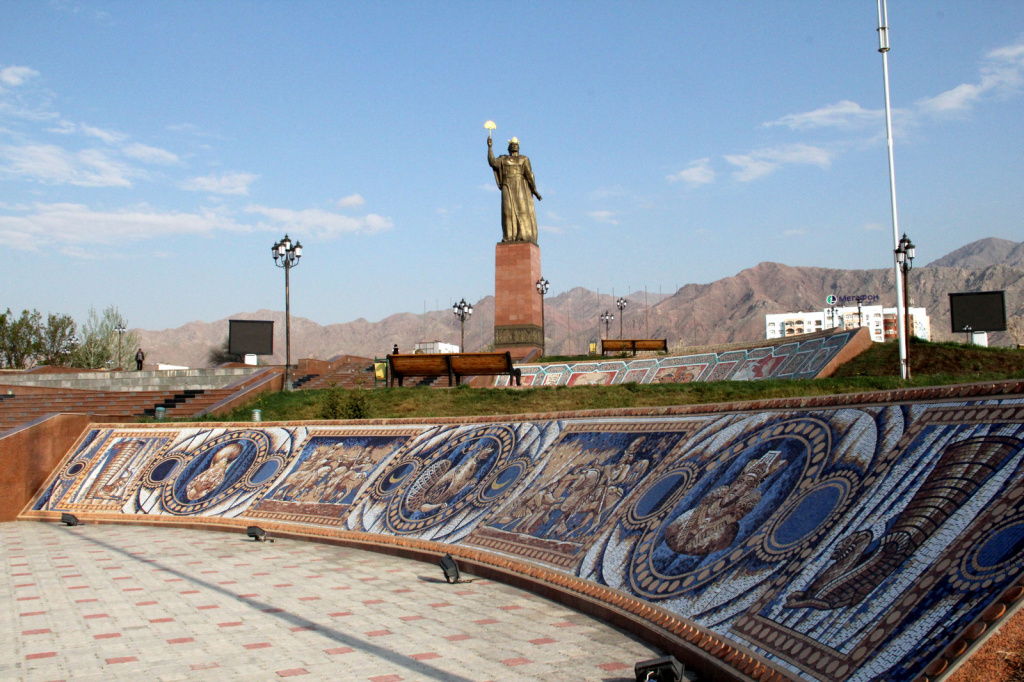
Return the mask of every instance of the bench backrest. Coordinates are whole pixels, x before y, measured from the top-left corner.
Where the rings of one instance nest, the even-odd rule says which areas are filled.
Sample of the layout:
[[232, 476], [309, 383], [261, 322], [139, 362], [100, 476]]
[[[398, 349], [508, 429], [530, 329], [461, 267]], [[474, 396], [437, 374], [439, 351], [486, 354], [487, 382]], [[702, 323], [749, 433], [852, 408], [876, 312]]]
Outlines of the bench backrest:
[[639, 351], [667, 351], [667, 339], [637, 339], [635, 342], [635, 348]]
[[630, 340], [620, 339], [606, 339], [602, 341], [602, 348], [603, 352], [610, 351], [615, 351], [632, 350], [632, 346]]
[[608, 352], [627, 351], [667, 351], [667, 339], [604, 339], [602, 342], [602, 353]]
[[446, 375], [450, 373], [447, 354], [408, 354], [392, 355], [387, 356], [393, 376], [431, 376]]
[[465, 353], [450, 355], [450, 361], [453, 372], [458, 375], [466, 375], [504, 373], [512, 372], [513, 366], [510, 352], [495, 352], [493, 353]]

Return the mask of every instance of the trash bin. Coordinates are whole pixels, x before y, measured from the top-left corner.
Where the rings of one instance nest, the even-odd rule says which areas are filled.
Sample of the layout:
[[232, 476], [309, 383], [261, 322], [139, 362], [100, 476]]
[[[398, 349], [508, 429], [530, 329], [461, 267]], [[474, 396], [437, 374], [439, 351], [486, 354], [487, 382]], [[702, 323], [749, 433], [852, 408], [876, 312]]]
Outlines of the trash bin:
[[255, 422], [260, 422], [261, 420], [261, 410], [259, 409], [253, 409], [252, 412], [252, 421]]
[[156, 407], [155, 412], [155, 420], [164, 420], [165, 416], [166, 408], [164, 407]]

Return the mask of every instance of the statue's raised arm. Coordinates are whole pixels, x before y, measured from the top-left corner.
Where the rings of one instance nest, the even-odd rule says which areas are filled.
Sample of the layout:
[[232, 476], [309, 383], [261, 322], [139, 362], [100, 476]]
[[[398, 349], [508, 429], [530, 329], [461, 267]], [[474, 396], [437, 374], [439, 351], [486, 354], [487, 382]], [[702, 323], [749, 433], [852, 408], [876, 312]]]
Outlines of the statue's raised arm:
[[527, 242], [537, 244], [537, 229], [533, 197], [542, 200], [536, 188], [536, 184], [529, 158], [519, 154], [519, 143], [517, 137], [509, 141], [508, 154], [495, 158], [493, 152], [493, 140], [488, 136], [488, 162], [492, 169], [502, 197], [502, 212], [501, 217], [503, 236], [502, 243]]

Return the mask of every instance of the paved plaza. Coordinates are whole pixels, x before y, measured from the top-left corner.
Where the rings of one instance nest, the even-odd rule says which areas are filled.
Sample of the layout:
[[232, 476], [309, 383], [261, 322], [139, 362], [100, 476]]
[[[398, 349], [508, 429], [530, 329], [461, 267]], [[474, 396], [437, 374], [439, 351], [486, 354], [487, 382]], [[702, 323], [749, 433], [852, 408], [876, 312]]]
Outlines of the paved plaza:
[[609, 625], [527, 592], [485, 579], [449, 586], [436, 565], [340, 547], [287, 540], [259, 544], [239, 534], [139, 526], [91, 525], [68, 527], [53, 523], [13, 522], [0, 524], [0, 680], [269, 680], [300, 676], [312, 680], [368, 680], [373, 682], [577, 680], [619, 682], [633, 679], [633, 663], [660, 655], [660, 651]]

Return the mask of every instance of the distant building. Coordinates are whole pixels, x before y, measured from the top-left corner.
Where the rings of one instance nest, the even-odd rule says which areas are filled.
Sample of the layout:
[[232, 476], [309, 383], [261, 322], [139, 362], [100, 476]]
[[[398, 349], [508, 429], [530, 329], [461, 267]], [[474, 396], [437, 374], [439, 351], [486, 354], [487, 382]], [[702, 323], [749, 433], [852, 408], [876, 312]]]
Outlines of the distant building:
[[414, 354], [421, 354], [454, 353], [459, 353], [459, 345], [437, 341], [430, 341], [428, 342], [417, 342], [414, 346]]
[[[766, 315], [766, 338], [770, 339], [837, 328], [852, 329], [858, 326], [868, 327], [872, 341], [881, 342], [895, 339], [897, 335], [896, 309], [877, 306], [862, 306], [859, 311], [856, 306], [829, 308], [821, 311], [772, 314]], [[930, 321], [925, 308], [911, 308], [909, 310], [911, 319], [910, 332], [915, 337], [930, 340]]]

